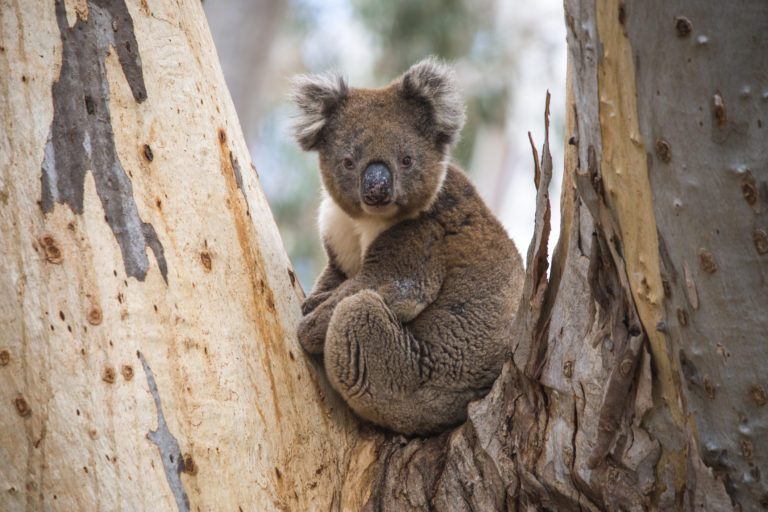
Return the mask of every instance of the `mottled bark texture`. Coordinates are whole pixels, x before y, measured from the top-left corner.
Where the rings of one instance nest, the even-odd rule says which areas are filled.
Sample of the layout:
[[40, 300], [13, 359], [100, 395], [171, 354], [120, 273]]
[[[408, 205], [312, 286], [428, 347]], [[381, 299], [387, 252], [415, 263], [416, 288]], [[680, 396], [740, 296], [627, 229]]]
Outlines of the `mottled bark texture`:
[[[105, 61], [112, 49], [117, 53], [121, 68], [135, 100], [141, 104], [147, 97], [138, 45], [134, 33], [132, 19], [123, 0], [104, 0], [91, 2], [87, 19], [78, 18], [73, 26], [69, 26], [64, 1], [55, 2], [56, 19], [61, 39], [62, 56], [59, 76], [52, 86], [54, 113], [42, 166], [40, 203], [44, 212], [50, 212], [56, 202], [65, 203], [77, 214], [82, 213], [85, 175], [88, 170], [92, 172], [98, 194], [105, 212], [105, 218], [120, 245], [127, 275], [143, 280], [148, 270], [147, 247], [152, 249], [163, 277], [167, 281], [167, 267], [162, 246], [152, 225], [141, 220], [134, 200], [131, 181], [118, 156], [110, 116], [109, 88]], [[148, 145], [147, 160], [153, 157]]]

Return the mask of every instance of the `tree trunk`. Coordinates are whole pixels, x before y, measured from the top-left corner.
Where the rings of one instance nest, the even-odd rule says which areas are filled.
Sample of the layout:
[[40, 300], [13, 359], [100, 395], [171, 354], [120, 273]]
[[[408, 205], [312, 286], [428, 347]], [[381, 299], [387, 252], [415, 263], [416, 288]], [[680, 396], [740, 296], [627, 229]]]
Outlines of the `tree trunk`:
[[345, 477], [357, 434], [357, 422], [324, 383], [299, 348], [294, 333], [303, 294], [291, 268], [248, 155], [199, 1], [184, 2], [99, 0], [63, 2], [0, 1], [0, 234], [0, 510], [309, 510], [339, 503], [343, 485], [358, 487], [354, 477]]
[[86, 1], [25, 6], [3, 0], [0, 12], [0, 85], [2, 89], [0, 291], [0, 408], [0, 505], [0, 509], [361, 510], [694, 510], [754, 509], [768, 502], [765, 482], [766, 381], [760, 370], [768, 307], [765, 143], [768, 4], [758, 0], [725, 7], [708, 3], [684, 7], [661, 1], [566, 0], [570, 55], [567, 145], [559, 237], [547, 278], [551, 164], [547, 139], [537, 171], [537, 224], [528, 254], [526, 280], [507, 363], [488, 397], [470, 404], [467, 423], [433, 438], [406, 438], [359, 424], [325, 384], [323, 372], [298, 349], [294, 333], [301, 295], [247, 154], [198, 1], [171, 7], [159, 2]]

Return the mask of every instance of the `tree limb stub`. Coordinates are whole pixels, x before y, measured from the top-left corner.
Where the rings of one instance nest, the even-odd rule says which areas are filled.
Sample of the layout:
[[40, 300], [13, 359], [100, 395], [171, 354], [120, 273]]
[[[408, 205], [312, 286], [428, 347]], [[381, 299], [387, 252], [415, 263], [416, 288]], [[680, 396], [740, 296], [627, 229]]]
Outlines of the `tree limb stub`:
[[545, 138], [540, 162], [531, 134], [529, 134], [534, 160], [535, 170], [534, 181], [537, 189], [534, 232], [528, 251], [526, 261], [526, 274], [521, 301], [516, 314], [512, 331], [512, 342], [515, 364], [525, 369], [526, 374], [533, 378], [537, 378], [546, 349], [545, 327], [548, 314], [542, 313], [548, 289], [547, 274], [548, 263], [547, 254], [547, 246], [550, 230], [550, 221], [551, 213], [548, 191], [552, 176], [552, 161], [549, 146], [549, 113], [550, 95], [547, 91], [544, 116]]
[[576, 184], [581, 198], [596, 221], [592, 239], [588, 280], [593, 297], [607, 316], [615, 355], [600, 411], [597, 440], [586, 465], [591, 469], [595, 469], [610, 451], [622, 418], [627, 397], [634, 379], [645, 335], [633, 299], [622, 256], [619, 250], [621, 240], [616, 221], [602, 197], [602, 189], [596, 165], [589, 165], [587, 174], [576, 173]]

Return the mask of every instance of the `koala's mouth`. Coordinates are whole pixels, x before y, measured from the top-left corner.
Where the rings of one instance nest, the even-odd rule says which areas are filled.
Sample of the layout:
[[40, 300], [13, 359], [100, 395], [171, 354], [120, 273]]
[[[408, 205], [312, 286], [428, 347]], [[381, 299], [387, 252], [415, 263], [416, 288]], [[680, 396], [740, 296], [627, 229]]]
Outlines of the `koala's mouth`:
[[398, 207], [395, 202], [391, 202], [385, 205], [368, 205], [363, 200], [362, 207], [363, 211], [370, 215], [381, 216], [390, 216], [397, 212]]

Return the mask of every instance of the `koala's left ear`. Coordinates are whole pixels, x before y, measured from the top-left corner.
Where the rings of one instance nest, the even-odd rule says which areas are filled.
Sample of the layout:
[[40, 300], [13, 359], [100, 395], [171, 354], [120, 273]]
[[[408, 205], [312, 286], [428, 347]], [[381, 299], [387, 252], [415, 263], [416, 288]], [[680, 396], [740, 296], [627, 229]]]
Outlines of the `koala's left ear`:
[[452, 145], [456, 140], [465, 120], [465, 108], [457, 87], [455, 74], [453, 69], [435, 57], [429, 57], [412, 66], [401, 78], [396, 81], [399, 89], [404, 96], [421, 102], [428, 108], [431, 124], [429, 129], [436, 130], [438, 144]]
[[301, 147], [306, 151], [314, 150], [319, 140], [320, 134], [329, 117], [347, 97], [349, 92], [348, 87], [342, 76], [335, 74], [330, 73], [318, 75], [302, 75], [294, 78], [291, 98], [300, 111], [292, 127], [294, 135]]

